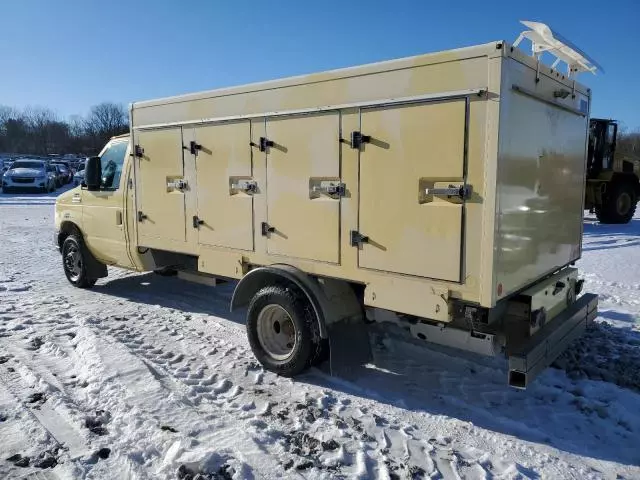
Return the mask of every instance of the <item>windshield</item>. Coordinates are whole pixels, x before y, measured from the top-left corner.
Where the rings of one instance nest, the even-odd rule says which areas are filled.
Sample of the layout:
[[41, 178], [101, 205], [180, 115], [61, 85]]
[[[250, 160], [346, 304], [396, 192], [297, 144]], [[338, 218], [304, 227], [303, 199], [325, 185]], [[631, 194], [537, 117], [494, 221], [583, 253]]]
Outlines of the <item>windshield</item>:
[[53, 164], [61, 170], [63, 171], [67, 171], [68, 170], [66, 166], [64, 164], [60, 164], [56, 163], [57, 164]]
[[41, 162], [33, 161], [15, 161], [11, 167], [13, 169], [21, 168], [38, 169], [43, 169], [45, 165]]

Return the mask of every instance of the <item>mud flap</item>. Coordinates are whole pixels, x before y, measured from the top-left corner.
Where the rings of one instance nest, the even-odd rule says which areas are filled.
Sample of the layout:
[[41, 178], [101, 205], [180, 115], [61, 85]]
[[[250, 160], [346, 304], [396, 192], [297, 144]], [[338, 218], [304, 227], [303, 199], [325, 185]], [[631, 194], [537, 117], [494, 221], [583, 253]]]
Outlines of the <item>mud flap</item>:
[[86, 246], [82, 240], [84, 251], [84, 258], [86, 266], [87, 274], [88, 278], [95, 279], [104, 278], [108, 276], [107, 266], [103, 263], [98, 260]]
[[360, 319], [346, 319], [327, 325], [330, 349], [328, 366], [330, 375], [341, 377], [348, 379], [353, 378], [359, 374], [363, 365], [372, 361], [372, 353], [369, 333], [366, 324]]

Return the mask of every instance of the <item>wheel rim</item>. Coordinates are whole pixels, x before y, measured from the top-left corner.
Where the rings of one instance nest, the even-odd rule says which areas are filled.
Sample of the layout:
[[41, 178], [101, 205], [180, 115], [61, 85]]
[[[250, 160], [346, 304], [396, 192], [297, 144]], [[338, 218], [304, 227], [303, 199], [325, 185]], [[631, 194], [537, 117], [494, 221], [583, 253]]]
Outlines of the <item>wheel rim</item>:
[[82, 272], [82, 257], [80, 252], [78, 248], [74, 245], [67, 248], [64, 259], [64, 266], [67, 273], [71, 281], [75, 282], [79, 280]]
[[617, 199], [616, 206], [617, 211], [619, 215], [626, 215], [631, 207], [631, 198], [629, 194], [625, 192], [619, 195]]
[[273, 304], [264, 307], [260, 312], [257, 319], [257, 328], [258, 340], [266, 353], [275, 360], [281, 361], [285, 360], [292, 355], [296, 344], [296, 331], [295, 326], [290, 316], [286, 310], [279, 305]]

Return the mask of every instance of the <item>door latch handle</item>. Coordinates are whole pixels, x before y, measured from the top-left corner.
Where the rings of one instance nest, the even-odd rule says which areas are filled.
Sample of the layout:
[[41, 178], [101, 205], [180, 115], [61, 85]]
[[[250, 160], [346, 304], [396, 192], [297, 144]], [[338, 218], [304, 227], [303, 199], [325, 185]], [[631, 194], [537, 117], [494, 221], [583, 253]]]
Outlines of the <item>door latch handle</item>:
[[173, 181], [167, 182], [167, 188], [171, 188], [182, 191], [183, 190], [187, 187], [187, 182], [182, 179], [178, 179]]
[[319, 193], [331, 196], [338, 197], [344, 197], [346, 193], [346, 184], [338, 182], [326, 183], [322, 182], [320, 185], [316, 185], [311, 188], [312, 193]]
[[138, 222], [142, 222], [149, 217], [146, 216], [148, 215], [143, 214], [143, 212], [138, 210], [137, 215]]
[[429, 188], [425, 189], [425, 194], [427, 195], [453, 197], [458, 197], [463, 200], [468, 199], [470, 196], [473, 188], [469, 185], [465, 185], [457, 186], [451, 185], [447, 188]]
[[253, 194], [257, 193], [258, 189], [257, 182], [253, 181], [240, 181], [237, 183], [231, 183], [231, 189], [237, 191], [242, 191], [248, 194]]

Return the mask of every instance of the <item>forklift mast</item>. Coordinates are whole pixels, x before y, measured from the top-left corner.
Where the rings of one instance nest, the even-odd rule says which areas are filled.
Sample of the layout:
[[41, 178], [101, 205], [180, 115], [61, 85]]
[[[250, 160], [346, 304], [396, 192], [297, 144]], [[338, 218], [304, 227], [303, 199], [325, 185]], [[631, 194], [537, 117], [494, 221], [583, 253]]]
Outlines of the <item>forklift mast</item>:
[[587, 165], [587, 175], [589, 179], [595, 179], [601, 172], [608, 171], [614, 170], [614, 157], [616, 146], [618, 123], [614, 120], [607, 119], [591, 118], [590, 123]]

